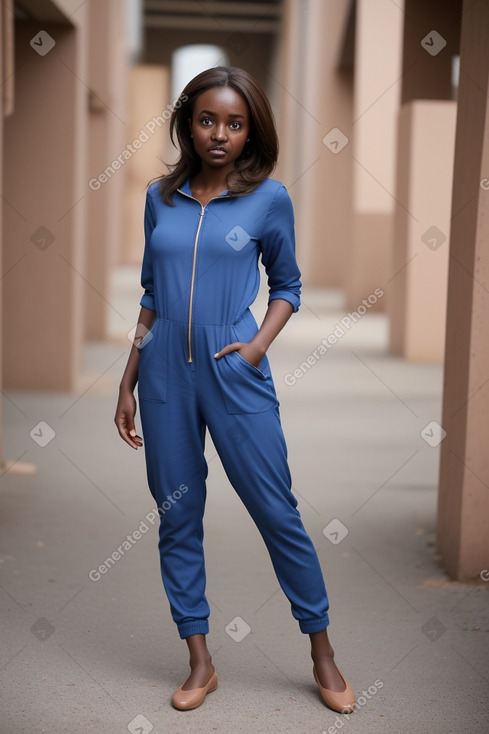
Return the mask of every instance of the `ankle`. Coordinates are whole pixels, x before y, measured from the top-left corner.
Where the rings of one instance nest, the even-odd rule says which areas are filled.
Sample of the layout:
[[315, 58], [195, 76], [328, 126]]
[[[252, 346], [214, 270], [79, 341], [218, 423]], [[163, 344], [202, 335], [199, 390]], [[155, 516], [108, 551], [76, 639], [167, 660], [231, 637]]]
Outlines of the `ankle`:
[[190, 656], [189, 664], [192, 669], [203, 667], [208, 667], [212, 666], [212, 657], [209, 652], [201, 654]]
[[319, 650], [311, 649], [311, 656], [314, 662], [327, 659], [332, 661], [334, 658], [334, 651], [331, 645], [329, 644], [323, 647]]

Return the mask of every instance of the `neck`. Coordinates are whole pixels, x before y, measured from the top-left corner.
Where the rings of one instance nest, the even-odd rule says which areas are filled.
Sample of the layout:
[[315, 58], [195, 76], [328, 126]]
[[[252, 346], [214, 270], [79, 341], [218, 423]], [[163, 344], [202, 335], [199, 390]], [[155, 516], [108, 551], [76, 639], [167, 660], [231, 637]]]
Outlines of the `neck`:
[[201, 189], [206, 190], [213, 190], [217, 188], [223, 190], [227, 188], [226, 181], [227, 176], [234, 168], [234, 162], [225, 167], [221, 168], [215, 168], [207, 166], [203, 164], [200, 170], [195, 175], [193, 178], [193, 182]]

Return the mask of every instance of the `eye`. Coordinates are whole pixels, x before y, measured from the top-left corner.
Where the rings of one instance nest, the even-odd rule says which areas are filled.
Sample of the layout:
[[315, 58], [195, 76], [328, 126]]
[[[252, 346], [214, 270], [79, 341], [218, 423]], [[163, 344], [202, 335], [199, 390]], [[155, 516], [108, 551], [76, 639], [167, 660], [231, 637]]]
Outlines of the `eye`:
[[210, 118], [206, 117], [200, 119], [201, 124], [205, 126], [209, 126], [209, 124], [212, 124], [212, 120]]
[[237, 122], [238, 121], [234, 121], [230, 123], [230, 126], [232, 130], [239, 130], [241, 127], [241, 123]]

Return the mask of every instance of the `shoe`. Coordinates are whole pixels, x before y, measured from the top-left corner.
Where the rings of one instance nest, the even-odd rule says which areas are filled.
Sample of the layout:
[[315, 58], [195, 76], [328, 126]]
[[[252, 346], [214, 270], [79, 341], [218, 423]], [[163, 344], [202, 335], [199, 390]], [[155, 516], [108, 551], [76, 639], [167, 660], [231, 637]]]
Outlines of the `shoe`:
[[174, 693], [171, 700], [172, 705], [179, 710], [188, 710], [196, 708], [203, 703], [207, 694], [217, 689], [218, 685], [218, 681], [217, 674], [214, 672], [208, 683], [204, 687], [186, 690], [183, 690], [181, 685]]
[[328, 707], [340, 713], [351, 713], [356, 706], [355, 695], [350, 685], [341, 672], [340, 674], [344, 681], [346, 686], [345, 690], [341, 692], [333, 691], [322, 686], [318, 677], [315, 666], [314, 665], [313, 671], [315, 679], [320, 691], [322, 699]]

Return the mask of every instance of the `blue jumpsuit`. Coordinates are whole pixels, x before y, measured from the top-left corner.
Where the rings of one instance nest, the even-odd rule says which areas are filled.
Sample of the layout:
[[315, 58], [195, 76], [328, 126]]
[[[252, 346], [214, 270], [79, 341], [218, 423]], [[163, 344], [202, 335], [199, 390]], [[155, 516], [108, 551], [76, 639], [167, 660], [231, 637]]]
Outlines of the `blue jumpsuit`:
[[203, 546], [203, 518], [206, 496], [207, 465], [203, 454], [207, 427], [228, 477], [263, 537], [279, 582], [303, 633], [314, 633], [327, 628], [329, 603], [319, 561], [311, 540], [304, 528], [291, 487], [286, 446], [281, 426], [278, 403], [267, 357], [256, 368], [235, 351], [216, 360], [213, 355], [232, 341], [250, 342], [259, 327], [249, 309], [259, 289], [258, 259], [260, 254], [268, 277], [269, 299], [285, 299], [298, 311], [300, 300], [300, 273], [295, 259], [294, 216], [290, 198], [283, 184], [268, 177], [249, 195], [231, 196], [226, 190], [203, 206], [191, 194], [188, 179], [173, 196], [174, 207], [165, 204], [159, 194], [157, 181], [148, 187], [144, 216], [145, 247], [141, 271], [142, 306], [157, 312], [153, 324], [139, 344], [138, 393], [148, 484], [160, 513], [159, 546], [162, 580], [181, 639], [197, 633], [207, 634], [210, 609], [205, 594], [206, 579]]

